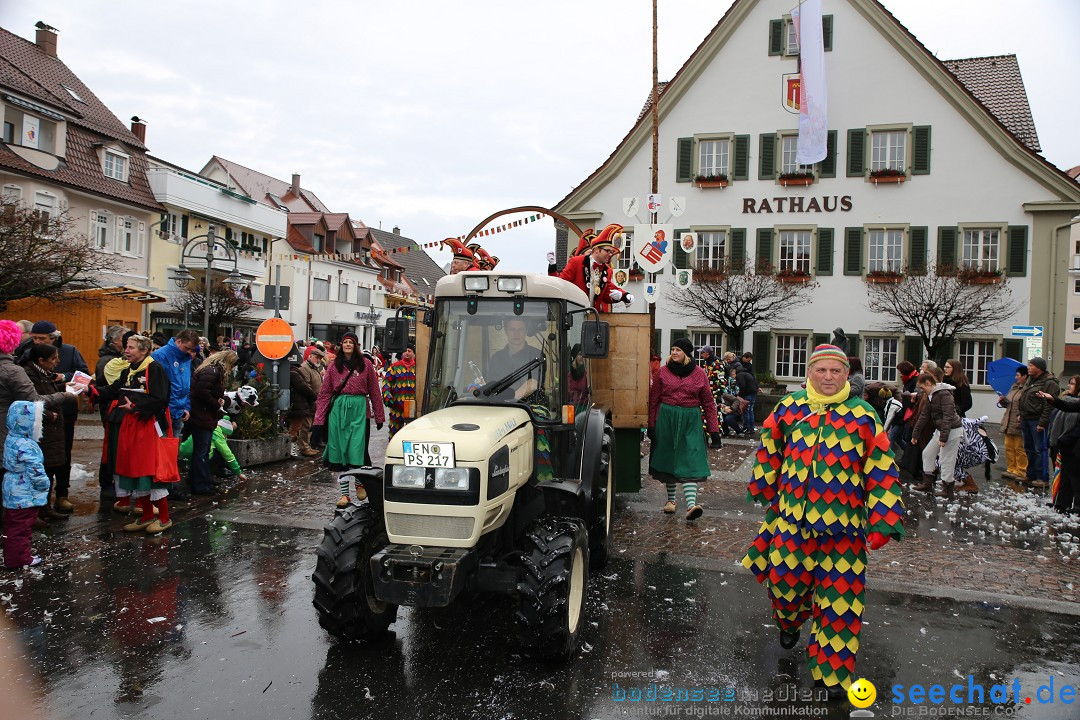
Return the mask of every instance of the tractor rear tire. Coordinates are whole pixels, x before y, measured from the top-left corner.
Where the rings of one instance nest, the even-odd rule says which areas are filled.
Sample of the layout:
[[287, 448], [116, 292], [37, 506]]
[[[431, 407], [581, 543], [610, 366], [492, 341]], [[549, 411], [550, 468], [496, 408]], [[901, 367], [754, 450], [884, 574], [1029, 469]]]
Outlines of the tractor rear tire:
[[522, 554], [522, 574], [518, 586], [519, 608], [515, 616], [518, 636], [530, 655], [545, 659], [557, 660], [571, 658], [579, 649], [581, 628], [583, 624], [588, 585], [589, 551], [587, 531], [581, 521], [575, 518], [541, 518], [530, 528], [525, 537], [526, 547]]
[[376, 639], [387, 631], [388, 626], [395, 621], [398, 606], [380, 601], [375, 597], [370, 565], [370, 557], [388, 543], [382, 517], [366, 503], [359, 506], [352, 506], [337, 514], [332, 522], [324, 528], [324, 536], [317, 550], [317, 565], [312, 577], [315, 587], [313, 603], [317, 611], [319, 624], [332, 635], [349, 641], [364, 641]]
[[597, 466], [597, 476], [593, 480], [592, 514], [588, 530], [590, 558], [590, 567], [595, 570], [603, 568], [608, 562], [611, 546], [612, 505], [614, 496], [614, 446], [613, 431], [610, 425], [605, 423], [599, 462]]

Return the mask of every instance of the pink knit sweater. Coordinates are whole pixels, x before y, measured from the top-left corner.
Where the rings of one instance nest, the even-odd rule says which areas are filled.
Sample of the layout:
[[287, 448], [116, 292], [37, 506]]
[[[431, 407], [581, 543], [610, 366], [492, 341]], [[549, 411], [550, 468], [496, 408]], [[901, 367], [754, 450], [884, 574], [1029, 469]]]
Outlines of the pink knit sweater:
[[[365, 360], [363, 369], [350, 377], [340, 395], [365, 395], [369, 399], [370, 409], [377, 423], [385, 422], [384, 407], [378, 377], [371, 363]], [[331, 398], [345, 380], [348, 371], [339, 372], [335, 363], [330, 363], [323, 376], [323, 383], [316, 401], [315, 425], [325, 425]]]
[[716, 406], [706, 374], [700, 367], [696, 367], [686, 378], [676, 376], [665, 364], [654, 374], [649, 396], [649, 427], [655, 427], [658, 411], [661, 404], [683, 407], [702, 407], [708, 432], [719, 432]]

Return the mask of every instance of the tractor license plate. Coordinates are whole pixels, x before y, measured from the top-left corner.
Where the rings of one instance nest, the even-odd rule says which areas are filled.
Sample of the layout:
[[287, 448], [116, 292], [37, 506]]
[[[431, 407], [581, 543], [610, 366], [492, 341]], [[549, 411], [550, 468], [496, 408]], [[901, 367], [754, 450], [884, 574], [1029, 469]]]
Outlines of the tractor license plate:
[[455, 467], [454, 443], [431, 443], [403, 442], [404, 465], [408, 466], [423, 467], [436, 467], [451, 468]]

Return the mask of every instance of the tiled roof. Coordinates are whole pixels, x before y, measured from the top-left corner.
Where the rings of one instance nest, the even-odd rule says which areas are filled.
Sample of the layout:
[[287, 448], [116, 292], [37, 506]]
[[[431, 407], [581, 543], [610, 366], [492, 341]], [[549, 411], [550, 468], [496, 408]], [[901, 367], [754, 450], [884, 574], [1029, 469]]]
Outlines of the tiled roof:
[[248, 196], [261, 201], [265, 199], [275, 205], [273, 196], [282, 201], [291, 212], [312, 212], [329, 213], [330, 211], [314, 193], [301, 187], [299, 198], [291, 193], [291, 183], [280, 180], [215, 155], [208, 164], [217, 162]]
[[1080, 181], [1080, 164], [1066, 171], [1066, 174], [1072, 178]]
[[434, 295], [436, 281], [447, 274], [427, 252], [420, 248], [416, 242], [402, 235], [371, 228], [370, 231], [374, 237], [385, 250], [390, 251], [404, 247], [411, 248], [406, 252], [390, 253], [390, 257], [402, 266], [406, 275], [421, 295]]
[[[0, 28], [0, 85], [15, 94], [56, 109], [67, 118], [66, 154], [56, 171], [43, 170], [17, 156], [4, 145], [0, 151], [0, 166], [22, 174], [27, 174], [115, 200], [158, 211], [163, 210], [153, 196], [146, 178], [145, 146], [61, 60], [45, 54], [36, 44]], [[129, 183], [124, 183], [105, 177], [95, 146], [106, 141], [118, 141], [125, 145], [130, 154]], [[74, 91], [83, 101], [76, 101], [64, 86]]]
[[1036, 152], [1041, 150], [1016, 55], [1006, 55], [949, 60], [942, 61], [945, 66], [1017, 139]]

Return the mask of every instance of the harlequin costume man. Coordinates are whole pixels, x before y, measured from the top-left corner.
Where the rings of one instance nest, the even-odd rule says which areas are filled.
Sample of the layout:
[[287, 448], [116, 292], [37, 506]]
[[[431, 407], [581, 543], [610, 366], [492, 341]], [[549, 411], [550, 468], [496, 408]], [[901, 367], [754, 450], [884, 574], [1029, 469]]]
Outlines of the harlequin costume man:
[[788, 650], [797, 644], [802, 624], [812, 615], [813, 623], [807, 650], [811, 674], [833, 694], [851, 685], [863, 612], [867, 544], [873, 551], [904, 534], [902, 520], [904, 512], [895, 461], [887, 438], [871, 406], [860, 398], [849, 398], [847, 354], [834, 345], [818, 345], [809, 359], [807, 388], [785, 396], [764, 422], [747, 499], [766, 505], [765, 520], [742, 561], [768, 589], [773, 618], [779, 628], [781, 646]]
[[406, 401], [416, 402], [415, 348], [411, 343], [402, 354], [401, 359], [391, 364], [385, 373], [383, 380], [383, 402], [388, 411], [389, 434], [388, 439], [392, 438], [404, 425], [412, 419], [406, 411]]
[[480, 270], [487, 271], [493, 270], [498, 263], [499, 259], [490, 255], [479, 243], [472, 243], [466, 247], [473, 252], [477, 264]]
[[470, 250], [459, 240], [455, 238], [447, 238], [442, 241], [442, 244], [448, 246], [453, 253], [453, 257], [450, 267], [450, 274], [454, 275], [461, 272], [479, 270], [474, 253]]
[[629, 305], [633, 300], [633, 296], [621, 289], [611, 281], [613, 271], [610, 264], [611, 258], [619, 253], [619, 248], [615, 243], [622, 236], [623, 226], [616, 224], [610, 224], [597, 235], [589, 240], [587, 250], [572, 255], [558, 277], [573, 283], [583, 290], [592, 300], [595, 309], [601, 312], [611, 312], [612, 303], [621, 301]]

